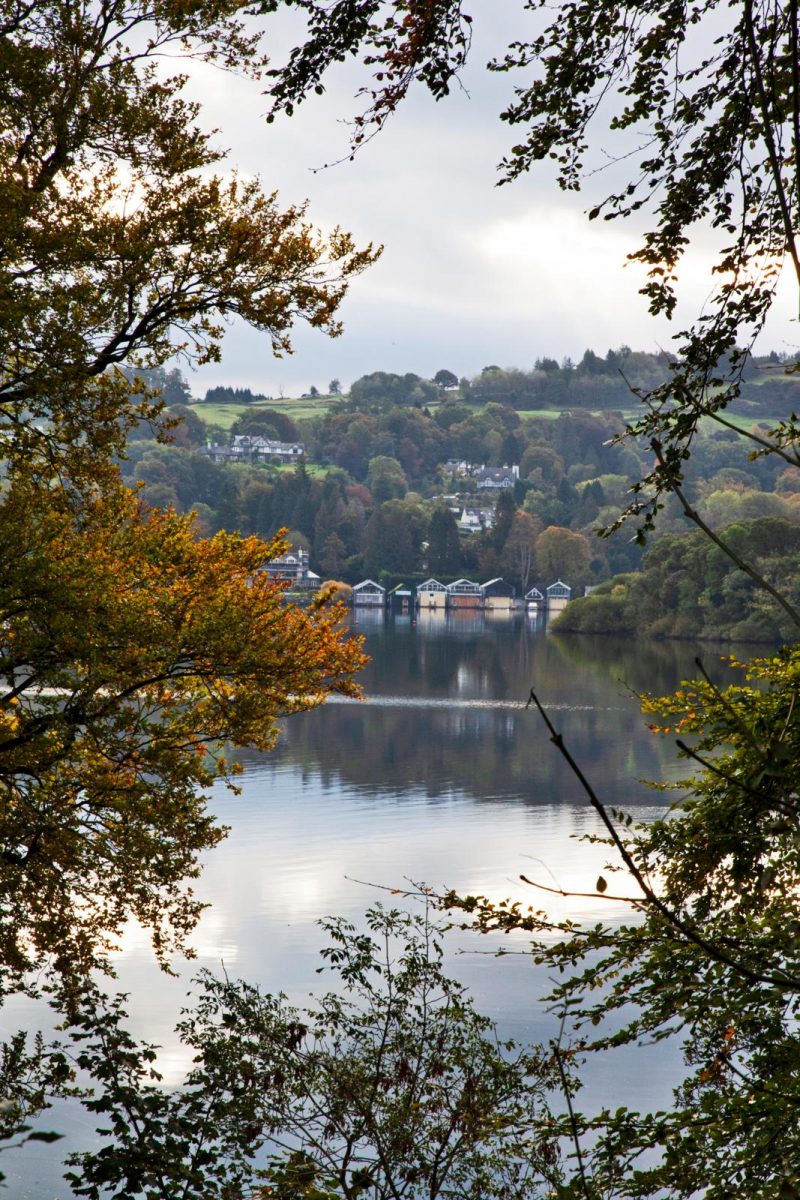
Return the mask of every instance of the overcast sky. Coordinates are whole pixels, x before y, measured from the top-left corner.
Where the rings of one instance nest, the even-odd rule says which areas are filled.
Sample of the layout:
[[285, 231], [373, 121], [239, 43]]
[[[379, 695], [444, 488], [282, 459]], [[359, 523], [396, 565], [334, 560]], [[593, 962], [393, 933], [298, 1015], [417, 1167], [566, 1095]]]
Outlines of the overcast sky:
[[[490, 363], [529, 369], [538, 356], [578, 358], [588, 346], [600, 353], [624, 343], [651, 351], [668, 345], [675, 328], [649, 317], [641, 295], [642, 271], [625, 265], [626, 254], [636, 247], [639, 229], [616, 222], [588, 222], [585, 213], [608, 189], [606, 176], [592, 176], [583, 195], [561, 193], [547, 166], [505, 187], [496, 187], [496, 164], [514, 140], [514, 132], [498, 119], [511, 94], [511, 79], [486, 72], [484, 63], [526, 28], [521, 16], [497, 17], [497, 8], [489, 21], [477, 22], [471, 64], [463, 79], [465, 89], [437, 105], [421, 90], [411, 97], [380, 134], [351, 161], [320, 171], [321, 165], [348, 153], [347, 119], [360, 110], [352, 95], [363, 78], [353, 67], [341, 68], [324, 95], [268, 127], [263, 118], [267, 106], [258, 85], [204, 66], [194, 71], [190, 89], [204, 103], [204, 124], [217, 127], [231, 164], [247, 175], [258, 175], [266, 189], [277, 189], [286, 205], [308, 199], [310, 218], [323, 229], [339, 224], [362, 242], [383, 243], [385, 250], [379, 263], [355, 281], [341, 312], [346, 329], [336, 341], [300, 326], [293, 356], [275, 361], [263, 337], [235, 323], [227, 333], [222, 363], [203, 368], [190, 378], [196, 396], [218, 382], [271, 394], [295, 395], [338, 377], [344, 386], [375, 369], [432, 376], [441, 367], [470, 377]], [[701, 235], [698, 247], [681, 272], [683, 301], [674, 326], [692, 319], [711, 292], [711, 247]], [[797, 345], [796, 300], [788, 285], [763, 348], [793, 349]], [[272, 47], [279, 62], [294, 32], [283, 16], [272, 25]], [[598, 129], [597, 162], [601, 162], [607, 138]]]

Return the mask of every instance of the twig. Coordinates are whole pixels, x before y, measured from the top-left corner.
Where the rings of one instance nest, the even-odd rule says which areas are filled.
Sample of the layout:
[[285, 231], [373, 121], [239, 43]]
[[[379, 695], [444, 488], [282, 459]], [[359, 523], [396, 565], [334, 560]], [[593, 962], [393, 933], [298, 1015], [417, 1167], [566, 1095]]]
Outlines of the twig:
[[555, 888], [536, 882], [522, 874], [518, 877], [525, 883], [537, 889], [553, 894], [569, 898], [573, 897], [619, 901], [633, 905], [641, 904], [643, 899], [611, 894], [604, 892], [592, 892], [566, 891], [560, 888]]
[[687, 940], [714, 960], [729, 967], [752, 983], [767, 984], [783, 989], [800, 989], [800, 979], [758, 972], [732, 958], [716, 946], [708, 941], [669, 907], [653, 890], [644, 877], [630, 852], [622, 840], [606, 809], [565, 744], [563, 737], [555, 728], [532, 687], [528, 703], [535, 705], [550, 734], [550, 739], [565, 759], [581, 785], [592, 807], [600, 817], [624, 863], [642, 891], [643, 895], [665, 920]]
[[553, 1045], [553, 1053], [560, 1076], [562, 1088], [567, 1105], [573, 1143], [575, 1148], [582, 1188], [586, 1200], [591, 1200], [585, 1170], [580, 1142], [580, 1138], [568, 1083], [561, 1056], [560, 1043], [563, 1036], [566, 1014], [566, 1010], [562, 1016], [558, 1039]]

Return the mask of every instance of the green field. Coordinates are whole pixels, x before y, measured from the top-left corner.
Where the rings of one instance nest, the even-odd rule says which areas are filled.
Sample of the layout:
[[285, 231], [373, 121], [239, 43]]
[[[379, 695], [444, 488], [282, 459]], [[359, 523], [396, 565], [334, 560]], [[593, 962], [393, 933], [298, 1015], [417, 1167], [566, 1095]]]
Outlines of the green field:
[[625, 420], [631, 420], [640, 414], [640, 408], [636, 407], [629, 407], [609, 409], [587, 409], [579, 408], [571, 409], [567, 407], [556, 409], [539, 409], [517, 410], [519, 417], [523, 419], [540, 418], [548, 420], [556, 419], [573, 411], [578, 412], [585, 412], [590, 415], [597, 416], [605, 416], [610, 412], [621, 413]]
[[324, 415], [332, 403], [340, 397], [332, 396], [321, 396], [314, 398], [277, 398], [270, 401], [251, 404], [221, 403], [200, 401], [192, 404], [191, 408], [205, 423], [216, 425], [226, 430], [243, 414], [268, 409], [283, 413], [294, 420]]
[[[738, 413], [726, 412], [722, 414], [728, 424], [736, 426], [744, 432], [748, 432], [756, 426], [761, 426], [773, 429], [782, 418], [769, 416], [749, 417]], [[706, 431], [723, 428], [720, 422], [715, 421], [713, 417], [703, 417], [702, 426]]]

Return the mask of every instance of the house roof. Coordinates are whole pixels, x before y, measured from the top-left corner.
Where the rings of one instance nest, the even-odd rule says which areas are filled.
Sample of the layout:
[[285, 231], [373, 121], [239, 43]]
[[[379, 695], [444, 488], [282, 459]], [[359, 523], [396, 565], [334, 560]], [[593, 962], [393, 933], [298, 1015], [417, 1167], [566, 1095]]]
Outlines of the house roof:
[[489, 479], [494, 480], [515, 479], [513, 468], [508, 467], [500, 468], [483, 468], [477, 472], [476, 478], [479, 480], [485, 480]]
[[448, 585], [446, 591], [455, 591], [459, 589], [463, 590], [464, 586], [474, 591], [480, 591], [482, 586], [466, 579], [459, 579]]

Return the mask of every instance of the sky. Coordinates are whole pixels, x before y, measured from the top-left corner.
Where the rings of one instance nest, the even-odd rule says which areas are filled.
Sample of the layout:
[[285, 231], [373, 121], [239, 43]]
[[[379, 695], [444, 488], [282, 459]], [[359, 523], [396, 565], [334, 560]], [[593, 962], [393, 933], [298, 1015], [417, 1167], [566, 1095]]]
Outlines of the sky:
[[[341, 311], [345, 331], [337, 340], [298, 326], [291, 357], [274, 359], [267, 339], [236, 321], [227, 329], [222, 360], [188, 375], [196, 397], [215, 384], [244, 387], [272, 396], [297, 396], [314, 386], [325, 392], [334, 377], [346, 388], [359, 376], [378, 370], [433, 376], [441, 367], [471, 378], [489, 364], [530, 369], [538, 356], [579, 359], [588, 346], [600, 353], [623, 344], [656, 353], [701, 310], [711, 294], [713, 245], [702, 229], [680, 275], [681, 301], [673, 324], [651, 318], [638, 289], [644, 283], [642, 269], [625, 263], [645, 223], [589, 222], [585, 213], [606, 193], [614, 176], [591, 173], [581, 194], [560, 192], [548, 165], [500, 188], [496, 165], [514, 141], [514, 132], [498, 118], [512, 94], [512, 79], [486, 71], [485, 62], [530, 27], [515, 6], [494, 7], [490, 18], [476, 19], [472, 57], [458, 90], [437, 104], [421, 89], [412, 94], [379, 135], [350, 160], [325, 169], [324, 164], [348, 155], [348, 120], [360, 110], [354, 93], [367, 77], [352, 63], [328, 78], [326, 94], [301, 106], [294, 116], [266, 125], [263, 86], [208, 66], [194, 66], [187, 90], [203, 104], [203, 124], [218, 129], [217, 141], [229, 151], [228, 165], [246, 176], [256, 176], [287, 205], [308, 200], [310, 220], [324, 230], [340, 225], [359, 241], [384, 245], [381, 260], [353, 283]], [[795, 298], [787, 285], [760, 348], [790, 350], [798, 344]], [[273, 19], [266, 48], [278, 64], [297, 35], [297, 27], [284, 15]], [[604, 162], [604, 131], [598, 130], [594, 163]]]

